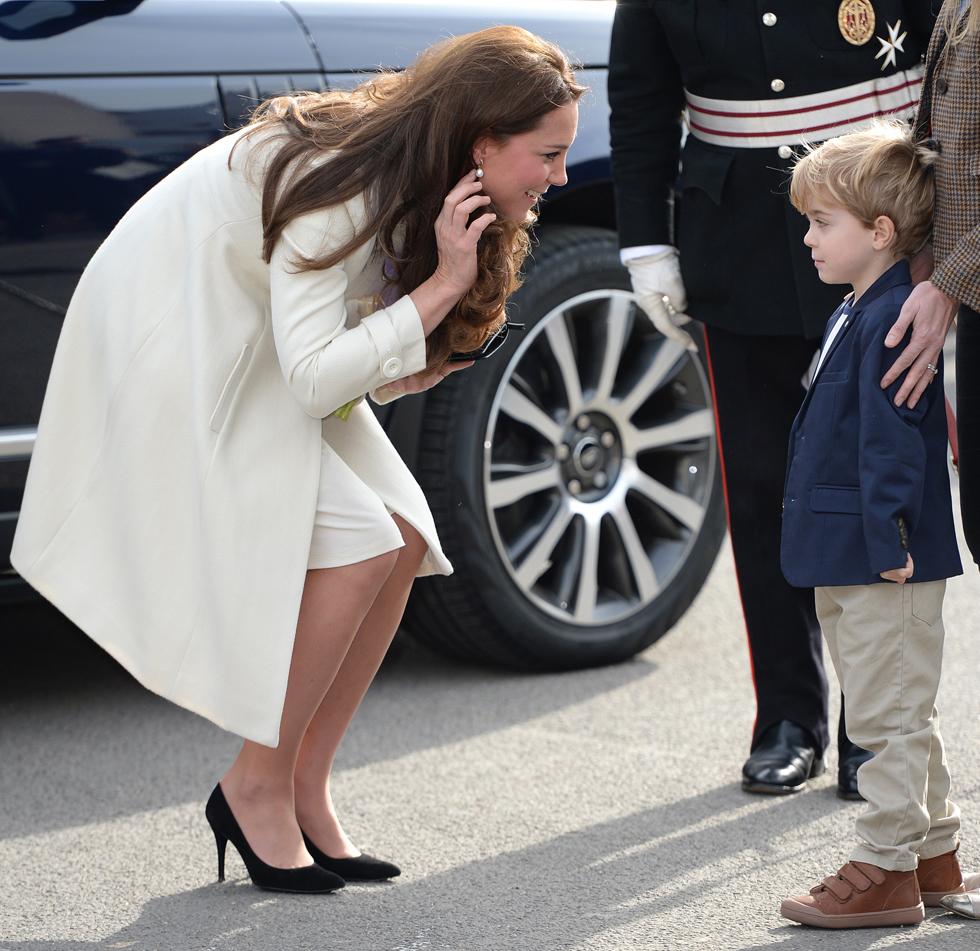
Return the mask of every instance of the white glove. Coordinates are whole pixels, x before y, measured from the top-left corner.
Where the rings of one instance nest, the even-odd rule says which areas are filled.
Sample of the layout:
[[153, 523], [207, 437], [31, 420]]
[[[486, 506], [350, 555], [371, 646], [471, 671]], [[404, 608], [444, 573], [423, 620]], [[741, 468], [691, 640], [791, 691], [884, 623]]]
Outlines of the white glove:
[[698, 348], [691, 336], [681, 328], [692, 319], [683, 311], [688, 307], [680, 269], [677, 248], [669, 247], [657, 253], [627, 260], [626, 265], [630, 275], [632, 287], [640, 305], [650, 318], [657, 330], [665, 336], [678, 342], [695, 353]]

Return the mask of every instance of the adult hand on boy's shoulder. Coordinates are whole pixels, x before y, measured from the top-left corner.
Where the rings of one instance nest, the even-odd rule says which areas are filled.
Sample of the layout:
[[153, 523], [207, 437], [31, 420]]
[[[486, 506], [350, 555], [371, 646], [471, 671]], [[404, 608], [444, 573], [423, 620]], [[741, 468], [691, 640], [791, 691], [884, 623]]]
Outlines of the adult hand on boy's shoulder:
[[903, 306], [898, 319], [886, 335], [885, 345], [891, 348], [898, 345], [912, 325], [912, 335], [909, 343], [895, 361], [881, 381], [881, 388], [886, 389], [908, 369], [907, 375], [897, 393], [894, 402], [897, 407], [906, 403], [913, 409], [935, 376], [929, 365], [936, 365], [949, 328], [958, 307], [958, 302], [949, 297], [928, 280], [916, 285]]
[[880, 577], [885, 580], [894, 582], [898, 584], [903, 584], [912, 577], [914, 569], [913, 560], [911, 554], [907, 554], [907, 560], [904, 568], [891, 569], [880, 573]]

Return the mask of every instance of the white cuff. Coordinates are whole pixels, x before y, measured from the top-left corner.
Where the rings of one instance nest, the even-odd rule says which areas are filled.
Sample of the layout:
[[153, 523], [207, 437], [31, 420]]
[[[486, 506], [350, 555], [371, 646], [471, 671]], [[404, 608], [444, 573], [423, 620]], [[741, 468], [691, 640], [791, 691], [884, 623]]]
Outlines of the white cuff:
[[668, 245], [650, 245], [646, 246], [636, 246], [620, 249], [620, 259], [622, 264], [626, 265], [630, 260], [661, 253], [668, 250], [672, 250], [674, 246]]

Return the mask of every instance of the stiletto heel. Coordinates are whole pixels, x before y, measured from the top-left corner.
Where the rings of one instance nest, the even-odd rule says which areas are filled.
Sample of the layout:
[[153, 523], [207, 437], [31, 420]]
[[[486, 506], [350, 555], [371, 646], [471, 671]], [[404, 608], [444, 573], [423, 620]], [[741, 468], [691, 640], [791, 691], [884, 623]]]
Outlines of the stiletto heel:
[[225, 878], [224, 865], [225, 867], [225, 854], [228, 839], [218, 831], [212, 827], [216, 842], [218, 867], [218, 881], [223, 882]]
[[268, 865], [258, 857], [248, 843], [226, 800], [219, 783], [213, 791], [205, 808], [206, 818], [215, 836], [218, 858], [219, 881], [224, 881], [224, 861], [227, 842], [231, 841], [238, 851], [247, 869], [253, 884], [266, 890], [301, 893], [328, 893], [343, 887], [346, 883], [343, 878], [314, 864], [305, 867], [284, 869]]

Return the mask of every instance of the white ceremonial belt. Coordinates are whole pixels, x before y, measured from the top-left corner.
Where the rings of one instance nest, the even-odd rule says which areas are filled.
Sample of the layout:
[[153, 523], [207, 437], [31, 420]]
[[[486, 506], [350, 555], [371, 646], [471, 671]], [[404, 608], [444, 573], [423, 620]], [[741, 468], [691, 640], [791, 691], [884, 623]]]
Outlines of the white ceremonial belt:
[[873, 117], [889, 115], [911, 118], [918, 103], [924, 68], [920, 66], [860, 83], [808, 95], [764, 100], [721, 100], [699, 96], [685, 90], [688, 126], [691, 134], [709, 143], [738, 148], [756, 148], [797, 145], [821, 141], [848, 131]]

